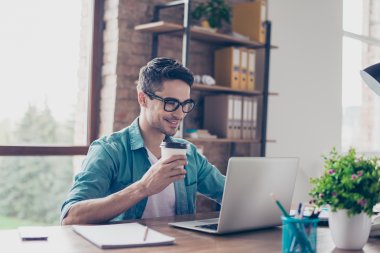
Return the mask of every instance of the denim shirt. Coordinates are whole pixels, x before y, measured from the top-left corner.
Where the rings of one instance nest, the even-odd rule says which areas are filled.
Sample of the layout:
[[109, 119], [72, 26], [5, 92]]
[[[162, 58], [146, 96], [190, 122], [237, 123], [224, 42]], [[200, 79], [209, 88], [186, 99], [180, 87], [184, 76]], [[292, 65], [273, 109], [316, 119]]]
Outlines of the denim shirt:
[[[151, 165], [148, 159], [148, 155], [141, 135], [137, 118], [130, 126], [120, 131], [101, 138], [93, 142], [90, 147], [87, 156], [82, 165], [81, 172], [76, 175], [71, 189], [61, 208], [61, 222], [66, 215], [70, 207], [75, 203], [83, 200], [101, 198], [117, 192], [140, 180], [150, 167]], [[221, 203], [224, 188], [225, 178], [216, 167], [209, 163], [206, 158], [197, 152], [194, 145], [185, 140], [170, 137], [173, 142], [188, 143], [189, 147], [186, 154], [188, 163], [185, 167], [187, 173], [185, 178], [174, 182], [175, 194], [175, 211], [176, 215], [191, 214], [196, 212], [196, 193], [198, 192], [220, 203]], [[112, 220], [118, 220], [137, 219], [141, 218], [147, 203], [147, 198], [145, 198]]]

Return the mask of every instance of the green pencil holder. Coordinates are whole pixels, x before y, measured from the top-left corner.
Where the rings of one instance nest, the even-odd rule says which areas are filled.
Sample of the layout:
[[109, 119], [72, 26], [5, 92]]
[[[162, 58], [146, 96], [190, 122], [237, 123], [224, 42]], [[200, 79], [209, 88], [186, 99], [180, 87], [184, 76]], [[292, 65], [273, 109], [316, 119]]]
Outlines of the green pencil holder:
[[301, 219], [292, 217], [282, 217], [282, 253], [293, 253], [297, 252], [308, 253], [316, 253], [317, 237], [317, 227], [319, 219], [311, 219], [305, 218]]

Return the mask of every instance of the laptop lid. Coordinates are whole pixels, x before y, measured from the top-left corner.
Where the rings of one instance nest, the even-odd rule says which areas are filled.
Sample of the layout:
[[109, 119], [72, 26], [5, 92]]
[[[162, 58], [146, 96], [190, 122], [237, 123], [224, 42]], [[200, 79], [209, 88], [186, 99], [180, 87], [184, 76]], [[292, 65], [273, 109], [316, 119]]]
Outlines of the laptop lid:
[[225, 233], [281, 225], [281, 212], [269, 194], [274, 193], [276, 197], [283, 205], [289, 213], [298, 169], [298, 158], [280, 158], [258, 157], [233, 157], [229, 159], [221, 210], [219, 218], [218, 233]]
[[283, 205], [285, 209], [289, 212], [291, 204], [298, 168], [298, 158], [238, 157], [233, 157], [229, 159], [221, 211], [218, 219], [198, 220], [177, 222], [169, 223], [171, 226], [211, 233], [221, 234], [241, 231], [274, 226], [281, 224], [281, 212], [269, 194], [274, 193], [276, 197]]

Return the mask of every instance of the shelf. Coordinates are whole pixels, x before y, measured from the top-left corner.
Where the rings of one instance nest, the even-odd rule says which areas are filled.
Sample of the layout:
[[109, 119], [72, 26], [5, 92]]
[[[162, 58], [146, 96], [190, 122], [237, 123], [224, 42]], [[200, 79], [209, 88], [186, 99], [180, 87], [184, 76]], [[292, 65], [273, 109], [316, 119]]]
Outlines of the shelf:
[[265, 46], [264, 44], [253, 41], [248, 40], [234, 37], [230, 35], [223, 34], [215, 32], [211, 32], [201, 28], [196, 27], [192, 27], [191, 30], [191, 36], [196, 39], [205, 41], [209, 41], [215, 43], [230, 45], [230, 44], [237, 45], [246, 46], [254, 48], [264, 48]]
[[195, 83], [192, 87], [193, 90], [198, 90], [214, 92], [223, 92], [239, 94], [256, 95], [261, 95], [262, 93], [263, 92], [255, 91], [240, 90], [229, 88], [229, 87], [214, 85], [196, 84]]
[[[259, 144], [260, 142], [260, 140], [256, 139], [252, 140], [246, 139], [240, 139], [222, 138], [184, 138], [190, 142], [207, 142], [226, 143], [254, 143]], [[268, 140], [265, 142], [270, 143], [276, 143], [276, 141], [274, 140]]]
[[134, 29], [138, 31], [153, 32], [159, 33], [172, 32], [181, 31], [183, 30], [183, 26], [178, 24], [161, 21], [157, 21], [159, 22], [154, 22], [145, 24], [137, 25]]
[[[263, 94], [262, 92], [258, 91], [239, 90], [230, 88], [228, 87], [216, 85], [195, 84], [193, 84], [192, 88], [193, 90], [204, 91], [216, 92], [225, 93], [230, 93], [246, 95], [256, 95], [258, 96]], [[277, 96], [279, 94], [275, 92], [269, 92], [269, 95], [273, 95]]]
[[191, 142], [209, 142], [226, 143], [260, 143], [260, 141], [256, 139], [254, 140], [240, 139], [222, 138], [184, 138], [187, 140]]
[[[212, 32], [200, 27], [191, 27], [191, 38], [204, 41], [216, 43], [223, 45], [236, 45], [245, 46], [253, 48], [264, 48], [265, 44], [260, 43], [253, 41], [234, 37], [230, 35], [218, 33], [216, 32]], [[155, 33], [159, 33], [178, 32], [183, 31], [184, 27], [181, 25], [173, 23], [162, 21], [157, 21], [159, 22], [154, 22], [135, 26], [135, 30]], [[278, 48], [275, 46], [270, 46], [273, 48]]]

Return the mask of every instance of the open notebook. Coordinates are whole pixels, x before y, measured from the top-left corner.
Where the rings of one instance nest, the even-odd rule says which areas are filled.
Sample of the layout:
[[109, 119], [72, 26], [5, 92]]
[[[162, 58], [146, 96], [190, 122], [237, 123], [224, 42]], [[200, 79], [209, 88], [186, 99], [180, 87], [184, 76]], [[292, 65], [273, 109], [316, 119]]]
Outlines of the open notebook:
[[76, 225], [72, 226], [73, 230], [80, 235], [86, 239], [100, 248], [105, 249], [112, 248], [133, 247], [142, 246], [163, 245], [174, 244], [175, 238], [165, 235], [149, 228], [146, 232], [146, 227], [138, 223], [126, 223], [124, 224], [102, 225], [90, 225], [86, 226], [80, 225]]

